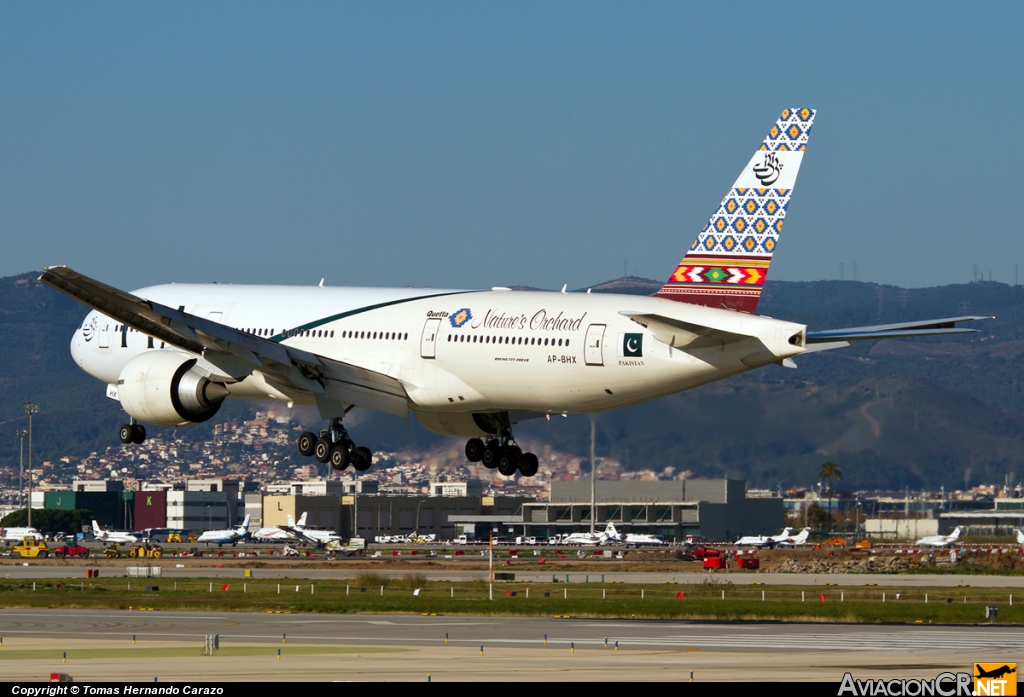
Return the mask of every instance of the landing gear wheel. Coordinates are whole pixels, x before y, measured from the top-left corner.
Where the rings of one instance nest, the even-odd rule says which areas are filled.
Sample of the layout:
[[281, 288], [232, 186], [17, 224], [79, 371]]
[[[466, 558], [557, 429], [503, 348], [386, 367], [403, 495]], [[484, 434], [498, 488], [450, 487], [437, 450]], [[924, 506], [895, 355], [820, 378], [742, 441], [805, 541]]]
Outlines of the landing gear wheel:
[[349, 453], [343, 444], [338, 444], [331, 449], [330, 456], [330, 463], [332, 468], [337, 471], [342, 471], [346, 469], [349, 463]]
[[313, 456], [317, 440], [316, 434], [309, 432], [305, 432], [300, 435], [297, 443], [300, 454], [306, 457]]
[[132, 444], [141, 444], [145, 441], [147, 434], [145, 428], [139, 424], [135, 424], [133, 427], [134, 433], [132, 439]]
[[367, 471], [372, 466], [372, 453], [367, 447], [357, 447], [353, 452], [353, 465], [356, 470], [362, 472]]
[[132, 424], [125, 424], [120, 427], [119, 434], [119, 438], [123, 444], [130, 444], [133, 442], [134, 432], [134, 428]]
[[495, 440], [490, 440], [484, 448], [481, 460], [485, 467], [492, 469], [497, 466], [501, 448]]
[[316, 441], [313, 454], [315, 459], [319, 462], [326, 464], [329, 460], [331, 455], [332, 445], [331, 441], [325, 437], [321, 437]]
[[516, 473], [518, 466], [518, 459], [516, 451], [518, 448], [512, 447], [503, 447], [497, 460], [497, 468], [500, 474], [507, 477], [511, 477]]
[[467, 459], [471, 462], [480, 462], [483, 456], [485, 446], [482, 440], [478, 438], [471, 438], [466, 445], [465, 452]]
[[537, 456], [532, 453], [524, 453], [519, 462], [519, 472], [525, 477], [531, 477], [536, 475], [539, 469], [539, 462]]

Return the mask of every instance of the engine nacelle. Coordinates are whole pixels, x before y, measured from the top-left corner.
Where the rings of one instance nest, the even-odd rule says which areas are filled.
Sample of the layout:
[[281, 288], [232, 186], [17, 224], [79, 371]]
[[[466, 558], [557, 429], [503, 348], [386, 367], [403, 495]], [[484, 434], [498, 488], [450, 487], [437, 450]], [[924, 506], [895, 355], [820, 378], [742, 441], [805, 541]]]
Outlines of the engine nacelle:
[[222, 383], [213, 382], [193, 369], [198, 360], [174, 351], [162, 350], [152, 350], [139, 355], [129, 361], [121, 371], [118, 382], [118, 398], [127, 413], [145, 423], [167, 426], [179, 426], [207, 421], [216, 414], [229, 391]]
[[417, 419], [424, 427], [433, 432], [441, 435], [461, 437], [483, 437], [497, 435], [497, 430], [493, 422], [493, 415], [484, 414], [462, 413], [423, 412], [417, 410], [416, 415]]

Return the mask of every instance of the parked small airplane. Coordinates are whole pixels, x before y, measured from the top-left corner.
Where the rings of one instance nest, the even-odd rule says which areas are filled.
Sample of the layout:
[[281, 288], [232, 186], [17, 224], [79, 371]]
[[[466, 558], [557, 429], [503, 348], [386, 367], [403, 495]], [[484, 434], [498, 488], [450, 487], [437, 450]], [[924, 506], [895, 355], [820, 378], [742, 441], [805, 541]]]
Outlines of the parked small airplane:
[[31, 537], [37, 540], [41, 540], [45, 537], [34, 527], [11, 527], [7, 528], [0, 528], [0, 540], [22, 542], [25, 537]]
[[92, 527], [94, 539], [109, 543], [120, 543], [131, 544], [139, 541], [137, 536], [128, 532], [104, 530], [101, 528], [96, 520], [92, 520]]
[[778, 535], [774, 536], [746, 536], [742, 537], [735, 542], [733, 546], [750, 546], [762, 548], [766, 547], [773, 548], [777, 545], [785, 543], [792, 539], [790, 535], [791, 528], [787, 527]]
[[962, 526], [958, 526], [950, 535], [941, 535], [927, 536], [920, 539], [915, 542], [916, 545], [922, 545], [940, 547], [948, 546], [954, 543], [958, 540], [963, 528]]
[[206, 543], [227, 544], [229, 543], [233, 545], [250, 535], [248, 528], [250, 516], [246, 515], [242, 523], [236, 528], [206, 531], [199, 536], [196, 542]]

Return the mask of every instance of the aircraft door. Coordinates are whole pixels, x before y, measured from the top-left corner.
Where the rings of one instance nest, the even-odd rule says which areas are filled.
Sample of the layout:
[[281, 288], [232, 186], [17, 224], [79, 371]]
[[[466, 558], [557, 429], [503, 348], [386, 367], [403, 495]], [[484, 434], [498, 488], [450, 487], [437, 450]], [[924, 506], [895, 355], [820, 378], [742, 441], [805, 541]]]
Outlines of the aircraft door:
[[98, 348], [110, 348], [110, 335], [112, 328], [112, 321], [105, 317], [102, 317], [98, 335]]
[[432, 359], [436, 357], [436, 339], [440, 327], [441, 319], [437, 318], [431, 318], [426, 321], [421, 338], [421, 357]]
[[587, 330], [585, 340], [585, 365], [603, 366], [603, 339], [606, 329], [606, 325], [602, 324], [591, 324]]

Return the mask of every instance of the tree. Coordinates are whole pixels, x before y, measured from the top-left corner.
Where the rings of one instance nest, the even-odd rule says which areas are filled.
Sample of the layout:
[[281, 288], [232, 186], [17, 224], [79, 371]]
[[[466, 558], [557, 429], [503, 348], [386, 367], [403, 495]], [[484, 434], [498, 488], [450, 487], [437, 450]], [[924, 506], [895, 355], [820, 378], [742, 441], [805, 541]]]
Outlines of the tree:
[[830, 531], [832, 526], [832, 517], [831, 504], [833, 492], [833, 483], [842, 479], [842, 472], [838, 465], [830, 461], [825, 461], [819, 469], [818, 476], [819, 480], [827, 483], [828, 489], [828, 524]]
[[[47, 533], [63, 532], [69, 534], [80, 532], [82, 527], [90, 525], [94, 515], [88, 509], [33, 509], [33, 527]], [[0, 522], [0, 527], [27, 527], [27, 509], [19, 509], [5, 516]]]

